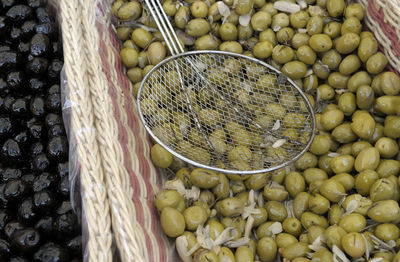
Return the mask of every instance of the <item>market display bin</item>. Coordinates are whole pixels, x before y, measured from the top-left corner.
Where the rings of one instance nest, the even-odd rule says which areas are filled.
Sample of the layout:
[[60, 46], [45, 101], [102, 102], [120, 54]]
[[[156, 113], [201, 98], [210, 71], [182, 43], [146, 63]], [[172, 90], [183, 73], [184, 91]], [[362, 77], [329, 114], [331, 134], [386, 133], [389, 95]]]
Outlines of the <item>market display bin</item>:
[[[173, 242], [164, 235], [159, 224], [159, 218], [153, 203], [154, 196], [161, 188], [163, 183], [168, 175], [155, 168], [150, 159], [151, 141], [139, 119], [136, 100], [132, 94], [132, 86], [126, 75], [119, 57], [121, 45], [116, 35], [110, 11], [112, 0], [62, 0], [55, 2], [61, 23], [63, 39], [65, 61], [63, 91], [63, 110], [70, 141], [70, 163], [71, 183], [79, 186], [81, 192], [75, 192], [74, 197], [80, 199], [81, 204], [75, 208], [82, 213], [84, 233], [84, 249], [85, 261], [179, 261]], [[389, 60], [392, 70], [400, 68], [400, 0], [360, 0], [365, 9], [365, 24], [375, 35]]]

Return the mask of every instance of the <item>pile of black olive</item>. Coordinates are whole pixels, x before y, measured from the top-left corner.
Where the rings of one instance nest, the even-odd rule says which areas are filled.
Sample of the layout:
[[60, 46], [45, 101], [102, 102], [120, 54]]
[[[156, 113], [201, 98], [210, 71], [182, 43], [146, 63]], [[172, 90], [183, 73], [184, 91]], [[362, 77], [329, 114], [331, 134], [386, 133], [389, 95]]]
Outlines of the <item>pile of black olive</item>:
[[59, 29], [55, 18], [47, 8], [46, 0], [0, 0], [0, 261], [22, 262], [26, 261], [45, 262], [56, 261], [60, 262], [71, 261], [77, 262], [82, 260], [81, 229], [78, 219], [71, 208], [68, 172], [68, 143], [61, 113], [60, 74], [63, 65], [62, 50], [59, 34]]

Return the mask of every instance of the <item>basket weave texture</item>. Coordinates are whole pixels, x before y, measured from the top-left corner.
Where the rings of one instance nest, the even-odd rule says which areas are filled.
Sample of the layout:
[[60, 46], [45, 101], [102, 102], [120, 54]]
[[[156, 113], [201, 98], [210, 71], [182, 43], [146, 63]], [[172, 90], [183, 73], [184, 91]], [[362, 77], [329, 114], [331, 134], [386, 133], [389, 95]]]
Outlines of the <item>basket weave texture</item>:
[[[71, 159], [74, 169], [78, 171], [81, 187], [82, 209], [85, 224], [85, 261], [113, 261], [113, 239], [119, 254], [119, 260], [124, 262], [137, 261], [155, 262], [164, 261], [178, 261], [173, 242], [162, 233], [157, 212], [153, 204], [154, 195], [161, 189], [165, 177], [153, 165], [150, 159], [151, 142], [138, 116], [136, 101], [132, 95], [132, 87], [119, 57], [120, 43], [111, 22], [110, 11], [112, 0], [60, 0], [58, 6], [61, 19], [63, 37], [65, 64], [65, 72], [68, 84], [65, 91], [69, 106], [63, 113], [68, 116], [71, 150]], [[389, 60], [391, 66], [396, 69], [400, 69], [400, 0], [359, 0], [365, 9], [366, 24], [374, 33]]]

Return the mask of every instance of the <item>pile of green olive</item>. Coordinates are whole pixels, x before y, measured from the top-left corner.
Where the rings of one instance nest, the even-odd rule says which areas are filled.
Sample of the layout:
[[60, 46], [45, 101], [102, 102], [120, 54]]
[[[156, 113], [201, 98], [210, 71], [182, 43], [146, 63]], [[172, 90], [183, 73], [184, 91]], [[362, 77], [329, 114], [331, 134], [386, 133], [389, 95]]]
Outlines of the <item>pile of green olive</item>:
[[[370, 32], [362, 31], [363, 9], [361, 5], [342, 0], [311, 0], [287, 1], [290, 8], [283, 10], [275, 8], [277, 1], [255, 0], [187, 0], [181, 1], [165, 0], [162, 4], [186, 50], [221, 50], [240, 53], [266, 61], [293, 79], [306, 93], [316, 112], [317, 133], [310, 149], [292, 166], [269, 173], [253, 175], [230, 175], [188, 166], [157, 144], [152, 147], [151, 158], [156, 166], [171, 169], [177, 176], [155, 197], [155, 205], [160, 214], [161, 227], [166, 235], [176, 239], [178, 252], [183, 261], [215, 261], [219, 262], [232, 261], [291, 261], [295, 262], [314, 261], [400, 261], [400, 194], [399, 163], [400, 125], [400, 78], [394, 73], [387, 70], [388, 59], [378, 49], [378, 42]], [[117, 0], [113, 5], [112, 12], [118, 20], [117, 33], [123, 44], [121, 55], [122, 62], [128, 68], [127, 75], [134, 85], [134, 96], [144, 76], [152, 67], [170, 55], [161, 36], [142, 2]]]

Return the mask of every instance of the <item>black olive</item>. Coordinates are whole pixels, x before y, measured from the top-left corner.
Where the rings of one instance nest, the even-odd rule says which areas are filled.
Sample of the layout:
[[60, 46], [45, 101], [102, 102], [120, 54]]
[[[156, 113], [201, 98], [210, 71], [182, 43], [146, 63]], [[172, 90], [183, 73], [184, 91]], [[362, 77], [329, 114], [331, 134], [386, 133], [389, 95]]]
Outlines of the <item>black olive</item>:
[[21, 24], [25, 21], [33, 18], [33, 9], [30, 7], [26, 5], [16, 5], [12, 7], [11, 7], [6, 14], [7, 18], [8, 18], [15, 24]]
[[17, 27], [12, 27], [10, 33], [10, 39], [9, 39], [12, 43], [16, 43], [20, 42], [23, 38], [23, 33], [21, 29]]
[[53, 57], [58, 57], [62, 56], [62, 46], [60, 42], [52, 42], [52, 46], [51, 55]]
[[57, 168], [58, 176], [63, 177], [68, 176], [69, 172], [69, 162], [65, 162], [63, 163], [59, 163], [57, 166]]
[[11, 252], [9, 243], [5, 240], [4, 239], [0, 239], [0, 261], [7, 261], [5, 260], [9, 258]]
[[43, 81], [39, 79], [35, 78], [31, 78], [29, 81], [29, 86], [32, 91], [36, 93], [39, 92], [40, 92], [44, 89], [47, 84]]
[[47, 76], [50, 81], [59, 82], [60, 77], [60, 73], [63, 67], [63, 62], [58, 59], [53, 59], [55, 60], [52, 60], [48, 68], [47, 72]]
[[68, 176], [63, 176], [65, 177], [62, 177], [59, 183], [58, 188], [58, 193], [61, 194], [64, 198], [65, 199], [69, 199], [70, 195], [70, 184]]
[[35, 117], [32, 118], [24, 122], [23, 126], [27, 128], [29, 128], [38, 123], [38, 119]]
[[61, 125], [53, 125], [55, 126], [51, 126], [48, 130], [48, 137], [50, 138], [58, 136], [62, 136], [65, 135], [65, 130], [63, 126]]
[[47, 0], [27, 0], [27, 4], [31, 7], [33, 8], [37, 8], [43, 6], [45, 6], [47, 4]]
[[61, 95], [58, 93], [54, 93], [56, 94], [51, 94], [47, 96], [46, 102], [46, 106], [48, 110], [55, 113], [59, 113], [61, 109]]
[[49, 51], [50, 47], [50, 41], [47, 35], [38, 33], [40, 34], [35, 34], [32, 38], [30, 42], [30, 54], [34, 56], [42, 56], [46, 55]]
[[19, 220], [23, 222], [25, 224], [32, 225], [38, 217], [38, 214], [34, 205], [33, 201], [31, 197], [28, 197], [22, 201], [18, 207], [18, 214]]
[[49, 173], [47, 173], [45, 172], [36, 177], [33, 183], [33, 185], [32, 187], [34, 192], [38, 192], [47, 189], [45, 190], [50, 190], [54, 189], [58, 182], [56, 175]]
[[49, 38], [53, 40], [57, 37], [58, 33], [58, 27], [56, 23], [42, 23], [44, 24], [39, 24], [35, 26], [35, 32], [43, 34], [48, 35]]
[[11, 107], [15, 100], [15, 98], [11, 96], [6, 96], [4, 100], [3, 101], [3, 111], [8, 112], [6, 113], [10, 113], [11, 111]]
[[60, 86], [57, 84], [52, 85], [48, 90], [48, 94], [50, 95], [53, 94], [59, 94], [61, 93]]
[[34, 156], [38, 155], [42, 153], [44, 153], [44, 147], [42, 143], [41, 142], [37, 142], [31, 145], [31, 149], [30, 151], [32, 156]]
[[61, 161], [67, 158], [68, 156], [68, 142], [65, 136], [58, 136], [58, 137], [54, 137], [49, 140], [47, 147], [47, 154], [50, 159], [55, 159], [53, 160]]
[[31, 136], [36, 139], [41, 139], [43, 134], [43, 126], [41, 124], [37, 123], [36, 123], [32, 125], [29, 129]]
[[1, 52], [0, 55], [0, 72], [3, 73], [7, 73], [17, 65], [19, 61], [19, 58], [16, 52], [13, 52], [9, 51], [7, 52]]
[[[39, 57], [36, 57], [27, 63], [26, 70], [27, 74], [31, 75], [32, 76], [42, 76], [46, 71], [49, 63], [47, 59]], [[1, 59], [1, 54], [3, 53], [0, 53], [0, 57]]]
[[12, 180], [8, 182], [7, 183], [4, 189], [4, 197], [11, 203], [16, 203], [21, 200], [23, 196], [27, 195], [29, 191], [29, 186], [25, 181], [19, 180]]
[[25, 78], [24, 74], [20, 71], [13, 71], [15, 72], [10, 72], [7, 76], [6, 81], [9, 88], [12, 92], [16, 92], [20, 93], [21, 91], [19, 90], [24, 83], [25, 79]]
[[54, 18], [52, 18], [52, 17], [47, 9], [43, 7], [40, 7], [36, 9], [36, 16], [40, 24], [41, 23], [45, 23], [54, 22]]
[[6, 22], [6, 17], [2, 16], [0, 16], [0, 34], [1, 36], [5, 35], [8, 29], [8, 26]]
[[72, 211], [72, 206], [70, 201], [63, 201], [59, 207], [58, 208], [56, 212], [57, 215], [60, 215], [65, 214], [71, 211]]
[[31, 164], [31, 169], [34, 171], [39, 172], [43, 172], [47, 170], [49, 168], [50, 162], [46, 155], [47, 154], [40, 154], [35, 157], [34, 158]]
[[16, 250], [16, 251], [25, 253], [28, 252], [32, 251], [39, 246], [41, 238], [39, 232], [36, 230], [32, 228], [25, 228], [27, 229], [18, 230], [14, 235], [12, 238], [11, 245], [12, 249]]
[[46, 211], [50, 212], [52, 211], [51, 208], [55, 206], [57, 204], [56, 201], [55, 197], [47, 190], [42, 190], [44, 191], [36, 192], [35, 191], [33, 198], [34, 206], [39, 210], [46, 212]]
[[48, 128], [55, 125], [59, 125], [62, 124], [62, 120], [61, 115], [56, 114], [52, 113], [48, 113], [45, 119], [45, 123]]
[[44, 97], [38, 96], [33, 98], [30, 104], [30, 110], [33, 115], [37, 117], [43, 117], [45, 114], [45, 102], [43, 98]]
[[5, 199], [4, 194], [4, 189], [6, 184], [5, 183], [1, 183], [3, 184], [0, 184], [0, 204], [1, 208], [7, 208], [8, 206], [8, 201]]
[[29, 21], [24, 22], [24, 23], [21, 27], [21, 28], [23, 35], [24, 39], [28, 39], [32, 37], [32, 36], [35, 32], [35, 28], [37, 24], [35, 21], [31, 20]]
[[17, 143], [23, 147], [27, 146], [30, 140], [30, 136], [29, 131], [25, 130], [23, 130], [21, 131], [15, 135], [14, 139]]
[[78, 228], [78, 223], [77, 219], [75, 215], [71, 213], [67, 213], [57, 217], [54, 221], [53, 227], [54, 231], [58, 233], [58, 237], [64, 238], [66, 236], [73, 236], [76, 232]]
[[69, 251], [75, 256], [80, 256], [82, 253], [82, 238], [81, 236], [77, 236], [68, 241], [66, 245]]
[[[8, 87], [7, 82], [2, 78], [0, 78], [0, 94], [2, 97], [4, 103], [4, 99], [3, 97], [8, 95], [10, 92], [9, 88]], [[0, 109], [0, 111], [4, 111], [3, 104]]]
[[0, 3], [1, 3], [0, 8], [0, 9], [4, 10], [8, 10], [8, 9], [16, 4], [17, 0], [1, 0]]
[[32, 185], [34, 180], [36, 176], [33, 174], [26, 174], [22, 176], [21, 179], [30, 185]]
[[12, 104], [11, 109], [11, 114], [16, 117], [19, 117], [26, 116], [29, 109], [29, 104], [27, 100], [22, 98], [18, 98], [20, 99], [16, 99], [14, 103]]
[[11, 221], [5, 225], [4, 229], [4, 233], [6, 237], [10, 240], [15, 232], [24, 228], [25, 228], [23, 224], [22, 225], [19, 221], [13, 220], [15, 221]]
[[33, 257], [35, 262], [68, 262], [70, 261], [68, 252], [65, 249], [55, 243], [49, 242], [39, 248], [39, 250], [35, 253]]
[[1, 44], [0, 47], [0, 52], [3, 52], [12, 51], [12, 50], [10, 46], [11, 45], [5, 44]]
[[7, 161], [16, 162], [20, 161], [22, 156], [22, 152], [20, 147], [16, 141], [12, 139], [8, 139], [2, 146], [1, 151], [1, 158], [3, 161]]
[[28, 43], [20, 42], [18, 45], [18, 52], [24, 55], [28, 54], [30, 51], [30, 44]]
[[25, 258], [18, 256], [10, 258], [10, 262], [29, 262], [29, 260]]
[[3, 183], [7, 183], [9, 181], [16, 179], [20, 179], [22, 176], [22, 171], [19, 169], [10, 168], [6, 168], [2, 171], [1, 176], [1, 182]]
[[11, 122], [10, 118], [5, 116], [6, 117], [0, 117], [0, 139], [8, 136], [12, 133], [13, 129], [13, 126]]
[[3, 232], [4, 230], [5, 225], [9, 222], [14, 219], [14, 215], [10, 210], [6, 209], [0, 209], [0, 232]]
[[53, 231], [53, 217], [49, 216], [45, 216], [41, 218], [40, 218], [34, 227], [44, 236], [51, 236], [51, 235]]

